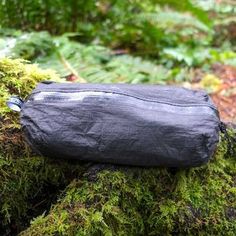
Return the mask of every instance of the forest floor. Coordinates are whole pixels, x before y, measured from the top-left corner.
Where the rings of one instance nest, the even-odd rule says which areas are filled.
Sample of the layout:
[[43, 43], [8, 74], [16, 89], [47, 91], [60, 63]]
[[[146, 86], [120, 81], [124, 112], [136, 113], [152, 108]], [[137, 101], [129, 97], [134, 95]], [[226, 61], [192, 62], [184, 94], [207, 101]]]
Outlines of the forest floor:
[[221, 118], [222, 120], [235, 123], [236, 121], [236, 68], [231, 66], [223, 65], [215, 65], [213, 68], [213, 72], [214, 72], [216, 76], [220, 78], [222, 82], [221, 87], [216, 93], [212, 94], [212, 98], [214, 102], [217, 106], [220, 112]]
[[183, 82], [183, 86], [190, 88], [197, 89], [204, 89], [208, 91], [214, 103], [218, 109], [220, 114], [221, 120], [227, 123], [231, 123], [236, 124], [236, 67], [228, 65], [220, 64], [215, 64], [211, 66], [211, 69], [206, 73], [199, 69], [195, 69], [192, 82], [188, 82], [186, 86]]

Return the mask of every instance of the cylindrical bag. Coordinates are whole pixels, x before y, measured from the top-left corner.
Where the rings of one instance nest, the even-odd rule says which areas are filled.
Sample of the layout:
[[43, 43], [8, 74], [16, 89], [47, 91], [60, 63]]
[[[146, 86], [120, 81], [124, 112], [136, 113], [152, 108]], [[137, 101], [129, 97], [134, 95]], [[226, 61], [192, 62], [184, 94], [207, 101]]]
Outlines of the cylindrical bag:
[[208, 95], [202, 91], [195, 91], [172, 86], [117, 84], [108, 84], [48, 83], [40, 83], [25, 102], [21, 111], [21, 123], [27, 140], [38, 153], [48, 157], [73, 159], [109, 163], [143, 166], [188, 167], [199, 166], [207, 162], [214, 152], [219, 139], [220, 122], [218, 112]]

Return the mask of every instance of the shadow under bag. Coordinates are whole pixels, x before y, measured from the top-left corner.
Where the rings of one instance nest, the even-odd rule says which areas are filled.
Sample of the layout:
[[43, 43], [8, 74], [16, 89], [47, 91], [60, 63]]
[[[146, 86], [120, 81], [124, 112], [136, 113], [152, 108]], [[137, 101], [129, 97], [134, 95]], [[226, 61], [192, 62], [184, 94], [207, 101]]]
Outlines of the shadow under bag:
[[218, 112], [208, 95], [201, 91], [195, 91], [172, 86], [144, 85], [114, 84], [90, 84], [48, 83], [44, 82], [38, 85], [23, 105], [21, 112], [21, 123], [26, 137], [32, 148], [42, 155], [54, 158], [76, 159], [80, 160], [119, 164], [142, 166], [189, 167], [199, 166], [207, 162], [214, 152], [219, 139], [220, 123]]

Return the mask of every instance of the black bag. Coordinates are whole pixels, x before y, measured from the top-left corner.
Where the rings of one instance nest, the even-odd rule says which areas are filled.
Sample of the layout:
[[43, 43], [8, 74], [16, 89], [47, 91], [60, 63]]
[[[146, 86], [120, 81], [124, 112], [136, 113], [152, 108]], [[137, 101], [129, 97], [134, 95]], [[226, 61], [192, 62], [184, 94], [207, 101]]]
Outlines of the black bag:
[[219, 138], [220, 122], [218, 112], [206, 92], [190, 90], [172, 86], [113, 84], [40, 83], [23, 105], [21, 113], [21, 125], [28, 141], [36, 151], [45, 156], [56, 158], [64, 158], [109, 163], [143, 166], [190, 167], [199, 166], [207, 162], [214, 152]]

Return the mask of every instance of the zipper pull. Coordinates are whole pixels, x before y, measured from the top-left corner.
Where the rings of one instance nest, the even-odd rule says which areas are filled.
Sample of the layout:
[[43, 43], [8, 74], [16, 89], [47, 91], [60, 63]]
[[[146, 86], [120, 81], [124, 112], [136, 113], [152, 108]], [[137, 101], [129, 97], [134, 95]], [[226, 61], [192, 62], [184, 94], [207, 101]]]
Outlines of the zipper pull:
[[232, 136], [231, 133], [230, 135], [227, 129], [227, 125], [223, 122], [221, 121], [219, 125], [219, 126], [221, 133], [223, 133], [225, 141], [227, 142], [227, 150], [226, 155], [235, 156], [236, 158], [236, 133], [233, 132]]
[[20, 112], [22, 107], [24, 103], [24, 102], [20, 97], [16, 96], [11, 96], [7, 102], [6, 102], [8, 107], [12, 110], [16, 112]]

